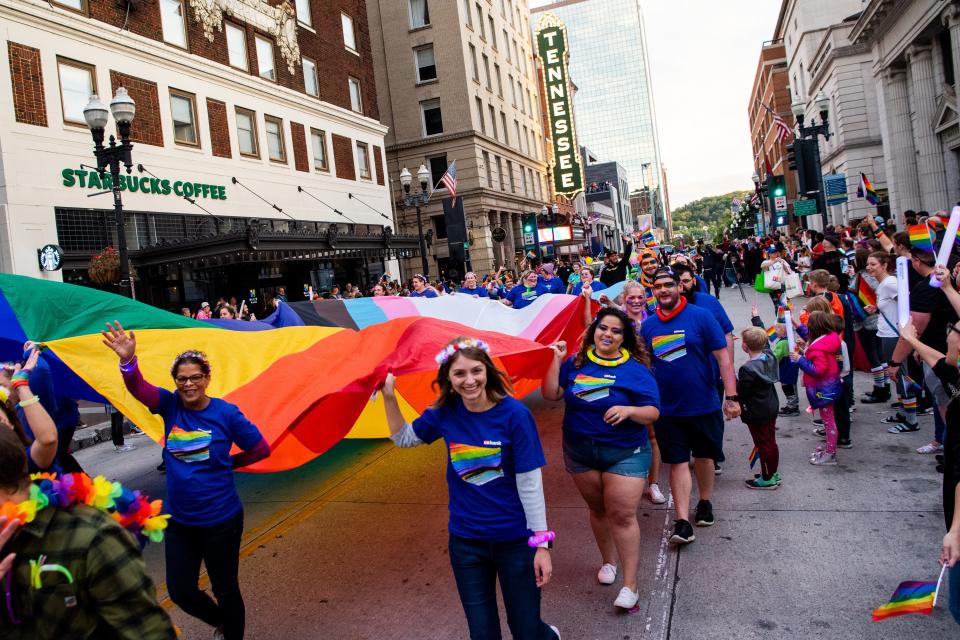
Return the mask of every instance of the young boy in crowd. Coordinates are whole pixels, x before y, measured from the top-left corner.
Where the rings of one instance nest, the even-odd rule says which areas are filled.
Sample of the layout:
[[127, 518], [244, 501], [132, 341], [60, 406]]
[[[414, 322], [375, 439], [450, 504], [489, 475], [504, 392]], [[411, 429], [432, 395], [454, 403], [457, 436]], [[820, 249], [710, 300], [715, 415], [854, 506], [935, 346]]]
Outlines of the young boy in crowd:
[[759, 315], [759, 311], [756, 305], [752, 306], [752, 325], [764, 330], [769, 340], [772, 353], [778, 364], [778, 375], [782, 391], [786, 399], [786, 405], [779, 410], [779, 416], [789, 417], [799, 415], [799, 398], [797, 388], [799, 376], [799, 366], [789, 358], [789, 348], [785, 323], [782, 311], [778, 313], [778, 317], [772, 333], [766, 329]]
[[748, 355], [748, 361], [738, 370], [737, 391], [741, 407], [741, 420], [747, 425], [759, 455], [761, 472], [758, 476], [746, 480], [746, 484], [750, 489], [775, 490], [781, 482], [778, 470], [779, 452], [776, 440], [776, 420], [779, 408], [779, 400], [775, 385], [778, 380], [778, 369], [776, 360], [770, 348], [766, 331], [757, 327], [750, 327], [741, 332], [742, 348]]

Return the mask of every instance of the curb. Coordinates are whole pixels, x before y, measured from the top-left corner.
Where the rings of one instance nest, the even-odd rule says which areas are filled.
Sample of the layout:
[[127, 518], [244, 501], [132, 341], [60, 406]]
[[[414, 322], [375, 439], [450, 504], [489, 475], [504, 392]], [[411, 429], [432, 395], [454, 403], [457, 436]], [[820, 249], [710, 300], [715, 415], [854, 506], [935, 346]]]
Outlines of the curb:
[[[91, 447], [103, 442], [111, 442], [111, 423], [108, 421], [85, 427], [77, 430], [71, 440], [70, 451], [74, 452], [83, 449]], [[131, 424], [125, 419], [123, 428], [124, 434], [127, 435], [131, 432]]]

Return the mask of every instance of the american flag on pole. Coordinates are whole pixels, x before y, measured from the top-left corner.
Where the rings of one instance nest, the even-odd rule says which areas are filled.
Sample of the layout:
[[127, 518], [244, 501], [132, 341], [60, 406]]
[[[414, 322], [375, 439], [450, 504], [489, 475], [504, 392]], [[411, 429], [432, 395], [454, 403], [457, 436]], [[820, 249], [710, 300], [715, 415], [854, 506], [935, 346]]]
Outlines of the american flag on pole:
[[782, 117], [765, 104], [761, 102], [761, 104], [767, 112], [771, 114], [773, 118], [773, 123], [777, 128], [777, 144], [781, 144], [786, 137], [794, 135], [793, 129], [789, 125]]
[[448, 191], [452, 199], [452, 203], [456, 202], [457, 175], [454, 160], [454, 162], [449, 165], [448, 168], [442, 177], [440, 181]]
[[751, 204], [755, 206], [759, 206], [761, 201], [758, 193], [754, 193], [751, 197], [751, 201], [750, 199]]
[[743, 205], [743, 201], [738, 198], [739, 197], [734, 196], [731, 203], [731, 208], [734, 212], [739, 213], [742, 209]]

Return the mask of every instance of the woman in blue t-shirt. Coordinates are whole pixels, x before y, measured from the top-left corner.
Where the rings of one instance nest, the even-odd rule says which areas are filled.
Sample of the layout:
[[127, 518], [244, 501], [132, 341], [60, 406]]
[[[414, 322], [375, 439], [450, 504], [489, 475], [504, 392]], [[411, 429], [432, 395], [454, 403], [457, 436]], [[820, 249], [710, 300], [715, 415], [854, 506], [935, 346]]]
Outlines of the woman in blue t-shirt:
[[500, 638], [500, 624], [496, 601], [496, 582], [499, 578], [511, 634], [518, 640], [559, 640], [558, 630], [540, 619], [540, 589], [550, 581], [552, 571], [549, 544], [532, 538], [548, 532], [541, 471], [545, 461], [536, 425], [529, 409], [513, 397], [509, 379], [492, 362], [487, 344], [479, 340], [461, 337], [450, 342], [436, 357], [440, 365], [435, 384], [441, 390], [437, 401], [411, 424], [405, 422], [396, 398], [394, 377], [389, 374], [382, 389], [392, 441], [400, 447], [411, 447], [444, 439], [447, 451], [447, 478], [449, 497], [449, 556], [472, 638]]
[[[46, 472], [60, 472], [60, 467], [57, 462], [58, 434], [55, 423], [40, 401], [39, 396], [34, 395], [29, 384], [29, 378], [39, 359], [40, 349], [33, 347], [23, 365], [0, 365], [0, 428], [7, 428], [13, 431], [26, 449], [29, 473]], [[21, 411], [29, 430], [29, 434], [17, 411], [17, 407]]]
[[[245, 610], [238, 579], [239, 552], [243, 525], [243, 507], [235, 488], [233, 470], [250, 465], [269, 456], [269, 446], [258, 430], [234, 404], [206, 395], [211, 369], [205, 354], [190, 350], [177, 356], [170, 371], [177, 388], [174, 393], [146, 382], [137, 365], [135, 335], [116, 322], [102, 333], [105, 344], [118, 355], [123, 379], [128, 391], [151, 411], [163, 417], [165, 442], [162, 456], [166, 467], [167, 496], [165, 504], [171, 517], [165, 536], [165, 559], [167, 587], [171, 600], [187, 613], [216, 628], [225, 640], [241, 640], [244, 634]], [[207, 569], [216, 601], [197, 587], [201, 560]], [[241, 453], [229, 454], [234, 443], [241, 449]]]
[[540, 281], [535, 271], [529, 270], [523, 273], [519, 284], [509, 290], [505, 297], [501, 302], [515, 309], [521, 309], [531, 304], [540, 296], [548, 293], [548, 288]]
[[603, 283], [597, 280], [594, 280], [593, 271], [588, 267], [582, 267], [579, 273], [580, 277], [580, 281], [574, 285], [571, 291], [571, 295], [581, 295], [584, 287], [588, 288], [593, 292], [602, 290], [608, 288]]
[[412, 279], [412, 289], [409, 295], [411, 297], [434, 298], [438, 297], [436, 290], [429, 286], [426, 277], [420, 274], [415, 274]]
[[488, 298], [488, 292], [485, 286], [478, 285], [478, 279], [476, 273], [472, 272], [468, 272], [465, 276], [463, 286], [459, 289], [459, 293], [471, 295], [474, 297], [483, 298]]
[[563, 445], [565, 466], [589, 508], [591, 524], [603, 561], [596, 579], [603, 585], [614, 584], [617, 572], [615, 554], [623, 565], [623, 586], [614, 603], [617, 608], [632, 609], [640, 599], [637, 578], [640, 550], [640, 530], [636, 515], [643, 493], [652, 458], [647, 426], [658, 420], [660, 400], [657, 385], [648, 368], [650, 360], [628, 317], [618, 309], [606, 308], [601, 310], [586, 331], [580, 350], [575, 356], [566, 359], [566, 342], [554, 344], [555, 358], [542, 384], [543, 398], [550, 400], [564, 400]]

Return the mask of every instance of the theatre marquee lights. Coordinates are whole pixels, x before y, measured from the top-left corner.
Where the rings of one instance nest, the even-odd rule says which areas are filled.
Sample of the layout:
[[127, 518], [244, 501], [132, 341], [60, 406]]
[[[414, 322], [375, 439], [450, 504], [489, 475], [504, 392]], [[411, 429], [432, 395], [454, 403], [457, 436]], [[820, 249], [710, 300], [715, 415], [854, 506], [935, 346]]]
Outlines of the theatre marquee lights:
[[555, 14], [547, 13], [540, 18], [536, 32], [538, 53], [543, 69], [543, 87], [548, 121], [553, 142], [550, 164], [555, 194], [571, 198], [583, 189], [583, 177], [582, 164], [577, 143], [573, 116], [568, 69], [567, 41], [564, 23]]

